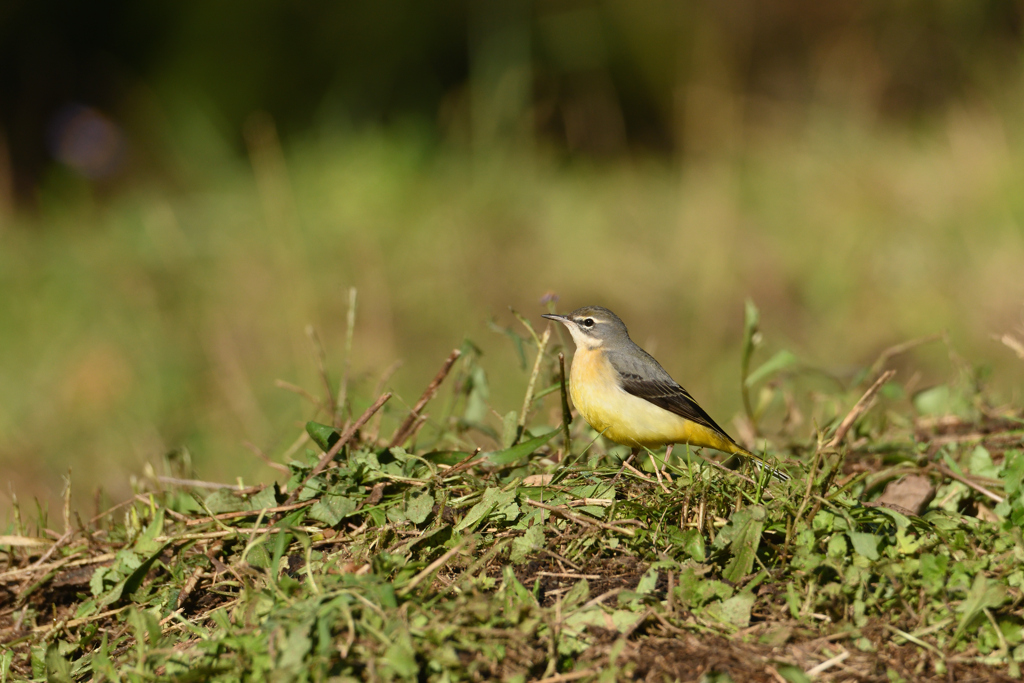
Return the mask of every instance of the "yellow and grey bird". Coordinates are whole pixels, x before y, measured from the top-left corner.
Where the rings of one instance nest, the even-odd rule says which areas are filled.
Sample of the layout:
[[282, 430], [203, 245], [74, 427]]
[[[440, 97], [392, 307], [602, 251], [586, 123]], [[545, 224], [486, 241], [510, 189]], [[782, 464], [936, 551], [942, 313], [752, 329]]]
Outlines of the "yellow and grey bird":
[[[626, 326], [612, 311], [597, 305], [578, 309], [567, 315], [546, 314], [542, 316], [559, 322], [567, 327], [576, 345], [570, 373], [570, 394], [578, 410], [593, 428], [611, 440], [636, 450], [644, 448], [654, 449], [667, 444], [688, 444], [694, 447], [707, 447], [762, 463], [762, 459], [739, 445], [701, 408], [688, 391], [672, 378], [653, 357], [630, 339]], [[781, 480], [789, 477], [771, 468], [772, 475]]]

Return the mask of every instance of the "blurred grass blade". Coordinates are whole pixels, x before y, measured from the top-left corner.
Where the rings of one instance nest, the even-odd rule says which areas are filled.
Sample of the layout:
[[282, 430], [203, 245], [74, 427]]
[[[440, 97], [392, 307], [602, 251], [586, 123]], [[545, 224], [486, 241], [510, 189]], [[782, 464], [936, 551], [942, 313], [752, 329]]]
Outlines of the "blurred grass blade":
[[523, 460], [537, 449], [552, 439], [555, 435], [559, 433], [560, 429], [556, 429], [542, 435], [504, 450], [490, 453], [485, 455], [486, 460], [493, 465], [502, 466], [518, 463]]

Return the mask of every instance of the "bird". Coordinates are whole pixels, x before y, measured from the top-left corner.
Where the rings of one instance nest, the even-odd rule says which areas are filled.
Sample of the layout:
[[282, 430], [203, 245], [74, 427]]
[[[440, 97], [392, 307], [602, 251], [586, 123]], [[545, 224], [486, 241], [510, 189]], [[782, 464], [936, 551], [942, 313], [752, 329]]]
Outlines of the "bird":
[[[585, 306], [565, 315], [545, 314], [541, 317], [562, 323], [570, 333], [576, 346], [570, 369], [570, 394], [577, 409], [592, 427], [609, 439], [633, 449], [626, 465], [643, 449], [652, 449], [675, 444], [687, 444], [693, 447], [706, 447], [751, 460], [760, 467], [765, 466], [763, 459], [739, 445], [653, 357], [630, 339], [626, 325], [614, 312], [601, 306]], [[767, 467], [774, 477], [781, 480], [789, 479], [783, 472]]]

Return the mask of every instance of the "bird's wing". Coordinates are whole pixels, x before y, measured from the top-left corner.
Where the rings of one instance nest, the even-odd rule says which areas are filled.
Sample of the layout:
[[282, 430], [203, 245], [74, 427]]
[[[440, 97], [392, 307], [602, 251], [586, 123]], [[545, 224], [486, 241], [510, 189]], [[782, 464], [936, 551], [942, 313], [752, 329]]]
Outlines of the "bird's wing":
[[[608, 354], [610, 362], [617, 372], [620, 386], [627, 392], [682, 417], [712, 430], [741, 450], [736, 455], [752, 458], [758, 469], [765, 469], [776, 479], [783, 482], [789, 480], [789, 475], [769, 465], [764, 464], [763, 458], [738, 445], [697, 403], [690, 394], [665, 371], [656, 360], [636, 345], [629, 353], [613, 352]], [[726, 462], [726, 466], [735, 467]]]
[[609, 354], [610, 361], [618, 373], [620, 385], [625, 391], [684, 418], [706, 427], [718, 433], [733, 443], [735, 442], [698, 404], [684, 387], [680, 385], [659, 365], [655, 359], [636, 347], [644, 357], [637, 358], [635, 354], [628, 356], [624, 354]]

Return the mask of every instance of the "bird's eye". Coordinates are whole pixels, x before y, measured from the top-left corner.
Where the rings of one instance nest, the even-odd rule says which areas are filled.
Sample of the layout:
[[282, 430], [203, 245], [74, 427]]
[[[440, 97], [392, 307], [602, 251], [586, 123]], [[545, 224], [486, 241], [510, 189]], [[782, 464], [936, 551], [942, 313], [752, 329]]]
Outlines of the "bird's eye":
[[594, 321], [592, 318], [588, 318], [583, 321], [583, 325], [588, 328], [593, 327], [594, 323]]

